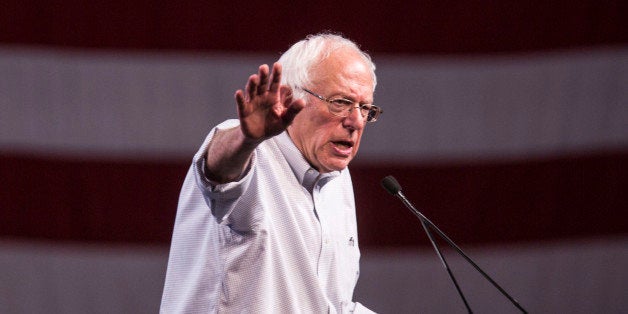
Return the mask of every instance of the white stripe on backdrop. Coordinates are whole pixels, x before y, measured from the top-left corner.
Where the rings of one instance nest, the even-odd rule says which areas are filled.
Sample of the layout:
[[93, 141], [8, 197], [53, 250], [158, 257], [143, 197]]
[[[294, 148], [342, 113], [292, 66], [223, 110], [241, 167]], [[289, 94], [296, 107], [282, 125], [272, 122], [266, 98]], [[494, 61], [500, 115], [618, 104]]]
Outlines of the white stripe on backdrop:
[[[36, 313], [157, 313], [167, 264], [167, 248], [143, 247], [109, 247], [82, 245], [54, 245], [0, 241], [0, 313]], [[605, 313], [625, 313], [628, 303], [625, 295], [628, 279], [628, 238], [559, 242], [537, 246], [514, 246], [507, 248], [478, 248], [465, 250], [474, 260], [531, 313]], [[427, 249], [407, 250], [369, 250], [363, 253], [361, 264], [361, 275], [354, 298], [380, 313], [465, 313], [465, 308], [447, 274], [433, 252]], [[477, 313], [519, 313], [517, 309], [475, 271], [449, 251], [444, 252], [473, 310]]]
[[[467, 58], [403, 58], [392, 55], [375, 56], [379, 78], [375, 101], [386, 109], [381, 121], [369, 127], [360, 152], [361, 160], [378, 159], [413, 160], [437, 158], [464, 158], [518, 156], [623, 147], [628, 143], [628, 47], [620, 48]], [[101, 155], [146, 155], [161, 157], [189, 157], [210, 127], [220, 121], [235, 116], [233, 94], [257, 68], [258, 64], [274, 62], [276, 55], [197, 55], [100, 52], [81, 52], [11, 48], [0, 49], [0, 106], [0, 150], [92, 152]]]

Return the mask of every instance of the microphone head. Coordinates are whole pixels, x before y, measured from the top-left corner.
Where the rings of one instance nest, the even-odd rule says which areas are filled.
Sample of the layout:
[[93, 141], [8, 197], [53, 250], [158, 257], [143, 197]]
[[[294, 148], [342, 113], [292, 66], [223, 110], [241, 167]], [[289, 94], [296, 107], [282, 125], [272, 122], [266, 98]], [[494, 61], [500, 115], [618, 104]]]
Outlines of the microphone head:
[[391, 194], [394, 195], [398, 194], [401, 190], [401, 187], [395, 178], [391, 175], [389, 175], [382, 179], [381, 184], [383, 188]]

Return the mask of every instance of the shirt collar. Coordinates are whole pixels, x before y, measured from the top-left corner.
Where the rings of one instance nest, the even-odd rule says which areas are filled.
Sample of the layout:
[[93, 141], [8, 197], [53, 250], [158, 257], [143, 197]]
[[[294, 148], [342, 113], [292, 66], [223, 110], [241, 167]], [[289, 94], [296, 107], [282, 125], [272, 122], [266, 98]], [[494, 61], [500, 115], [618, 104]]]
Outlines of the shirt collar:
[[302, 185], [311, 191], [312, 187], [316, 183], [317, 179], [322, 186], [332, 179], [340, 175], [342, 171], [335, 171], [328, 173], [320, 173], [310, 165], [308, 161], [303, 156], [294, 143], [287, 132], [285, 131], [275, 137], [279, 148], [286, 159], [296, 177], [301, 185]]

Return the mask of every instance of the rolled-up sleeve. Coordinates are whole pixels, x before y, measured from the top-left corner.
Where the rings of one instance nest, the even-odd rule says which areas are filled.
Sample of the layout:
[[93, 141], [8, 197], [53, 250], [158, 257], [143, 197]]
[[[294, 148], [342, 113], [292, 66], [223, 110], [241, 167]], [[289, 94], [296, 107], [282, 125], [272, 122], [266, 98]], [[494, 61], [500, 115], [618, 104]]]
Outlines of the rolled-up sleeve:
[[256, 160], [256, 154], [254, 151], [248, 167], [238, 181], [221, 184], [210, 181], [205, 174], [205, 167], [207, 148], [217, 130], [236, 127], [240, 124], [238, 120], [227, 120], [214, 128], [208, 135], [200, 148], [194, 157], [193, 164], [193, 172], [196, 184], [201, 191], [203, 196], [213, 215], [219, 224], [228, 218], [228, 217], [235, 207], [239, 199], [244, 193], [248, 187], [251, 181], [252, 174], [255, 168]]

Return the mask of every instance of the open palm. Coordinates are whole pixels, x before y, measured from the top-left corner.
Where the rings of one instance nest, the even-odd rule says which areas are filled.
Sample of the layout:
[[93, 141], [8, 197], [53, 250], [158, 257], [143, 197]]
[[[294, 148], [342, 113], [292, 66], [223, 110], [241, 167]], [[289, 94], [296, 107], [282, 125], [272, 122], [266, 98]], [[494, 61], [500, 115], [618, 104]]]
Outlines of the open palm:
[[238, 90], [235, 95], [241, 127], [244, 134], [248, 139], [259, 142], [283, 132], [290, 124], [296, 115], [304, 106], [303, 100], [293, 100], [290, 87], [280, 85], [282, 69], [280, 63], [274, 63], [271, 74], [267, 65], [260, 65], [258, 74], [254, 74], [249, 77], [245, 90]]

